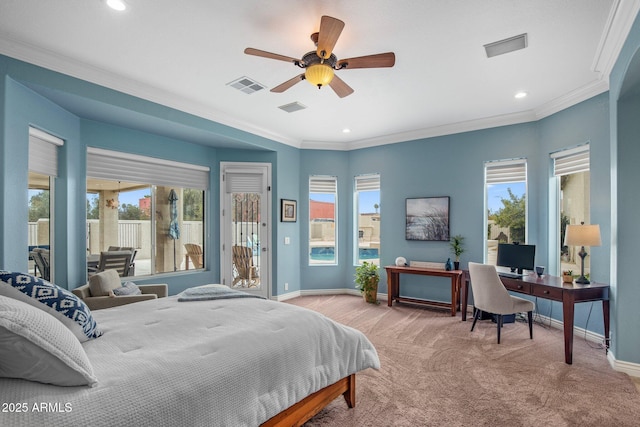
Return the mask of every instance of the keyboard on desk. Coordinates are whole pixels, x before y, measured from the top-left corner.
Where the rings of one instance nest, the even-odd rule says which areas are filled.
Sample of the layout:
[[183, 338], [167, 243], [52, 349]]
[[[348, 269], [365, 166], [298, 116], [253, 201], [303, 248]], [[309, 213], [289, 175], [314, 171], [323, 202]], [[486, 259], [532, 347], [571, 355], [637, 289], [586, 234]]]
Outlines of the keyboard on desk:
[[509, 278], [518, 279], [522, 279], [524, 276], [524, 274], [513, 273], [509, 272], [498, 272], [499, 276]]

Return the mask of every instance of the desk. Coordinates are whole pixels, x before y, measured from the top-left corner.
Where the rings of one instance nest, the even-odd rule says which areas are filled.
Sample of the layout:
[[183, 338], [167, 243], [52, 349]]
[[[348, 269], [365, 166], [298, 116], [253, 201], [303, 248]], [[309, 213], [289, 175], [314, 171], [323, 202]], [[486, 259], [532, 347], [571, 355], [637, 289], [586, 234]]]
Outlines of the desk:
[[[503, 284], [508, 290], [560, 302], [562, 303], [563, 311], [564, 340], [565, 350], [565, 360], [566, 364], [572, 364], [574, 317], [574, 305], [579, 302], [602, 301], [604, 326], [605, 346], [608, 351], [609, 345], [609, 328], [610, 318], [609, 295], [609, 285], [595, 282], [584, 285], [563, 282], [561, 277], [545, 275], [541, 278], [533, 273], [520, 279], [500, 277]], [[466, 321], [466, 310], [468, 299], [469, 273], [465, 269], [465, 279], [461, 290], [462, 306], [462, 320]]]
[[[454, 270], [450, 271], [417, 267], [401, 266], [385, 266], [387, 274], [388, 296], [388, 306], [392, 306], [393, 300], [400, 302], [408, 302], [432, 305], [440, 307], [444, 307], [451, 308], [451, 315], [455, 317], [460, 298], [460, 288], [463, 271], [459, 270]], [[400, 274], [408, 274], [432, 276], [447, 277], [451, 278], [451, 303], [404, 297], [400, 297]]]

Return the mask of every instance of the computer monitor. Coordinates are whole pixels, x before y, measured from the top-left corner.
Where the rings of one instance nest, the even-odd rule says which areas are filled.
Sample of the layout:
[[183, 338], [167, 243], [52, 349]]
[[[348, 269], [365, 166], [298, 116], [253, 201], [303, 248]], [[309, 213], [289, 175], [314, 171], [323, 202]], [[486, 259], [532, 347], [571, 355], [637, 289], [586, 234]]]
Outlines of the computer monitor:
[[519, 274], [523, 274], [523, 269], [534, 270], [535, 260], [535, 245], [511, 244], [500, 243], [498, 246], [497, 259], [496, 265], [510, 268], [512, 272], [517, 272]]

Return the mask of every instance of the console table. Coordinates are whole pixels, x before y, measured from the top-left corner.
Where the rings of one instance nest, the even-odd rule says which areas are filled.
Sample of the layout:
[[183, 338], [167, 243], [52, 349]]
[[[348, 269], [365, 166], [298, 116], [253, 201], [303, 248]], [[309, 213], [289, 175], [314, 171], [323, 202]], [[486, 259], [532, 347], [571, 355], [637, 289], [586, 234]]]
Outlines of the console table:
[[[451, 315], [455, 317], [460, 300], [460, 289], [463, 272], [462, 270], [454, 270], [450, 271], [438, 269], [404, 266], [385, 266], [387, 274], [388, 296], [388, 306], [392, 306], [393, 300], [400, 302], [407, 302], [432, 305], [451, 309]], [[408, 274], [432, 276], [447, 277], [451, 278], [451, 303], [406, 297], [400, 296], [400, 274]]]
[[[572, 364], [574, 317], [574, 304], [579, 302], [602, 301], [605, 343], [606, 351], [609, 347], [609, 330], [610, 318], [609, 293], [610, 285], [592, 282], [584, 285], [572, 283], [563, 283], [561, 277], [546, 275], [539, 277], [534, 273], [521, 278], [499, 277], [507, 290], [560, 302], [562, 303], [563, 311], [564, 340], [565, 350], [565, 360], [566, 364]], [[470, 279], [469, 272], [465, 270], [465, 280], [461, 289], [462, 309], [462, 320], [466, 322], [466, 311]]]

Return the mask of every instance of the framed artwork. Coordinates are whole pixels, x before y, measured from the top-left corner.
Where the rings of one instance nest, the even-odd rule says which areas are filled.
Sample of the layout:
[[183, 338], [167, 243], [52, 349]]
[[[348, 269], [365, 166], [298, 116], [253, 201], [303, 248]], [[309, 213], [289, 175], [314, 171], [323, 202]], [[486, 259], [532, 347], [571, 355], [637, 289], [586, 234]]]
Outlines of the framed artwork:
[[409, 198], [406, 199], [406, 229], [405, 236], [406, 240], [437, 241], [449, 241], [449, 209], [450, 199], [447, 195], [443, 197]]
[[281, 222], [297, 222], [297, 201], [293, 200], [281, 199]]

